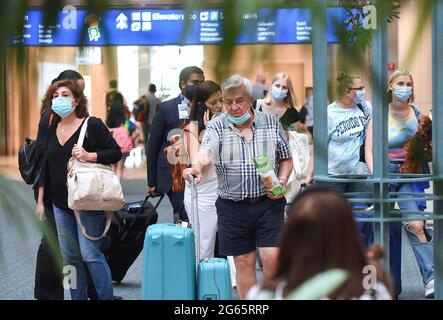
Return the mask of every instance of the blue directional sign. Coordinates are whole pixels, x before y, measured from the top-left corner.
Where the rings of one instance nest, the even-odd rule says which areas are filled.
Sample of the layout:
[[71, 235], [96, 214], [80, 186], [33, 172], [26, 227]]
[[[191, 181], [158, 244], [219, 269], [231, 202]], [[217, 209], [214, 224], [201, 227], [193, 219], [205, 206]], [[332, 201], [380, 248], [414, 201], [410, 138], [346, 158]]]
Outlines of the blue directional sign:
[[[23, 33], [17, 33], [11, 40], [11, 45], [42, 46], [69, 46], [90, 45], [96, 46], [111, 45], [177, 45], [219, 44], [223, 40], [222, 27], [224, 18], [223, 11], [217, 9], [197, 10], [186, 16], [185, 10], [151, 10], [108, 10], [92, 24], [88, 17], [88, 13], [83, 10], [60, 12], [56, 24], [48, 27], [43, 26], [43, 11], [30, 11], [25, 15]], [[244, 13], [242, 31], [236, 42], [240, 44], [282, 44], [311, 43], [312, 18], [310, 9], [297, 8], [279, 9], [274, 10], [265, 8], [257, 11]], [[347, 18], [347, 13], [342, 7], [328, 8], [327, 17], [328, 42], [338, 42], [337, 31], [337, 23], [342, 25]]]

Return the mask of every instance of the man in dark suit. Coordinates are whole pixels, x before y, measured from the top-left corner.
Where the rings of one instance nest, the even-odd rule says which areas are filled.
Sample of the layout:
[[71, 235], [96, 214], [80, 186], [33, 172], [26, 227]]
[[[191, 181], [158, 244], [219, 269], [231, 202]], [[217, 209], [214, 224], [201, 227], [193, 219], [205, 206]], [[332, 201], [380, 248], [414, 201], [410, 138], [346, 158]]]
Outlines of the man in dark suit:
[[174, 224], [177, 220], [188, 221], [188, 217], [184, 208], [183, 200], [184, 196], [183, 192], [172, 192], [172, 179], [164, 153], [164, 149], [170, 144], [167, 138], [169, 132], [174, 129], [181, 128], [188, 115], [187, 105], [192, 99], [194, 86], [205, 80], [203, 71], [199, 68], [194, 66], [184, 68], [180, 73], [179, 82], [181, 94], [177, 97], [159, 104], [152, 122], [149, 139], [147, 144], [148, 170], [148, 193], [152, 195], [158, 193], [166, 193], [173, 207], [173, 212]]

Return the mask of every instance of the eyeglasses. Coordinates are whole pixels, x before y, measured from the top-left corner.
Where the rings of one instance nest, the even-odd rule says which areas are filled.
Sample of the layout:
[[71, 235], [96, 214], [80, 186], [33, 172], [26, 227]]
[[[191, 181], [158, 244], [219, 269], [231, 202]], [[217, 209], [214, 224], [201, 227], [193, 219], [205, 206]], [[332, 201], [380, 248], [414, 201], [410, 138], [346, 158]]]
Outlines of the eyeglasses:
[[350, 90], [357, 90], [358, 91], [363, 90], [366, 88], [363, 86], [355, 88], [347, 88]]

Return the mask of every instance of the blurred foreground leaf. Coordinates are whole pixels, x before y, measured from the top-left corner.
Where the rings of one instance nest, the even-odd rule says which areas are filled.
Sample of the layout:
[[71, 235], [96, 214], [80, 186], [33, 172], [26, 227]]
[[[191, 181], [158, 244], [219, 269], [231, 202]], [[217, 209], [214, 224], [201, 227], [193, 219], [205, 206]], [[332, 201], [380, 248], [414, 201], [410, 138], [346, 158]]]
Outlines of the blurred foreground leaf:
[[286, 296], [288, 300], [318, 300], [324, 298], [328, 296], [336, 290], [346, 281], [348, 277], [348, 273], [344, 270], [340, 269], [332, 269], [315, 276], [306, 281], [296, 289]]

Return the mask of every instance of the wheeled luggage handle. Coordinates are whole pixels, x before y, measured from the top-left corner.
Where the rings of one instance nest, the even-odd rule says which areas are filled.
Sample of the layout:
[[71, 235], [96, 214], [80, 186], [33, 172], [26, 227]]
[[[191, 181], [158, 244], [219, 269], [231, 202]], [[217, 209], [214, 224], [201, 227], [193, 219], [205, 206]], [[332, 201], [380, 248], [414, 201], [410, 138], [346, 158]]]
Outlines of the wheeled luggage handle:
[[[158, 196], [149, 195], [148, 193], [140, 207], [135, 214], [134, 217], [131, 222], [124, 234], [122, 236], [120, 241], [124, 241], [128, 234], [130, 229], [132, 228], [136, 221], [137, 215], [140, 215], [150, 197], [154, 198]], [[166, 194], [159, 194], [160, 198], [157, 203], [154, 207], [155, 212], [158, 208], [165, 195]], [[142, 232], [143, 231], [141, 231], [136, 235], [135, 240], [137, 240], [140, 236]], [[144, 224], [149, 223], [149, 219], [148, 221]]]
[[154, 192], [156, 193], [148, 193], [148, 197], [149, 196], [153, 198], [160, 197], [160, 196], [164, 196], [164, 193], [158, 192]]
[[197, 264], [197, 266], [200, 261], [200, 225], [199, 221], [198, 202], [198, 196], [196, 184], [196, 177], [191, 175], [189, 180], [190, 184], [191, 192], [191, 213], [193, 217], [195, 228], [193, 227], [195, 236], [196, 248], [197, 248], [196, 252]]

